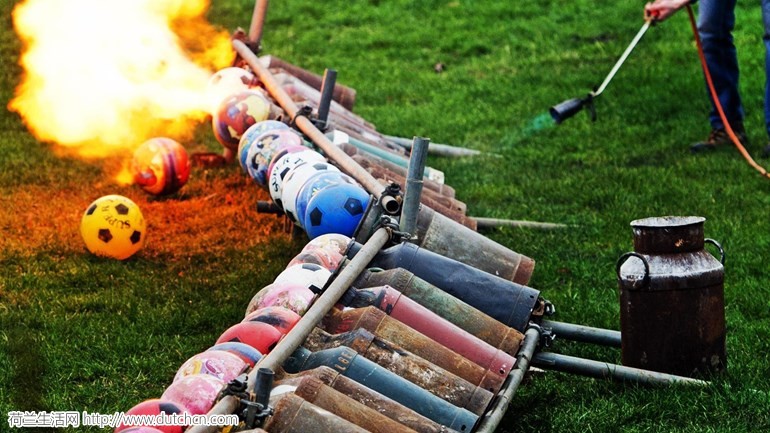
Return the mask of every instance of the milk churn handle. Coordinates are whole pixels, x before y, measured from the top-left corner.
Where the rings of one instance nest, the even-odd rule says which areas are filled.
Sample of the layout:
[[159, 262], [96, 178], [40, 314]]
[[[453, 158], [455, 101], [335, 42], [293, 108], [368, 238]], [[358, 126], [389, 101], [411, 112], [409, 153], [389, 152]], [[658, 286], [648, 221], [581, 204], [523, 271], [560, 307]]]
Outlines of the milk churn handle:
[[639, 258], [643, 263], [645, 270], [645, 274], [642, 280], [643, 288], [648, 287], [650, 282], [650, 270], [649, 265], [645, 257], [635, 252], [629, 252], [622, 255], [618, 260], [616, 264], [616, 273], [619, 280], [621, 278], [620, 273], [620, 269], [624, 262], [625, 263], [626, 259], [633, 256]]
[[705, 238], [703, 242], [712, 244], [717, 247], [720, 253], [720, 262], [723, 266], [725, 262], [725, 254], [724, 250], [720, 244], [720, 243], [713, 239], [709, 238]]

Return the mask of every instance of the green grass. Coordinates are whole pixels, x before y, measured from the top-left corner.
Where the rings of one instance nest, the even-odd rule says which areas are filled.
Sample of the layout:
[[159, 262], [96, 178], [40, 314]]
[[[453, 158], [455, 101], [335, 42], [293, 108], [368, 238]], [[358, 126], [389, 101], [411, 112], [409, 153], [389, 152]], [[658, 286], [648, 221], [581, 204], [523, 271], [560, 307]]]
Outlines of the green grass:
[[[598, 121], [592, 124], [583, 112], [558, 127], [532, 124], [550, 105], [585, 93], [600, 83], [641, 25], [642, 3], [430, 1], [271, 1], [265, 26], [264, 51], [314, 71], [335, 67], [340, 81], [358, 90], [355, 111], [389, 135], [426, 135], [433, 140], [498, 153], [500, 157], [449, 159], [431, 157], [428, 164], [443, 171], [471, 215], [569, 223], [575, 228], [549, 232], [507, 228], [487, 233], [489, 237], [538, 261], [531, 284], [556, 305], [558, 320], [614, 329], [620, 328], [615, 260], [633, 247], [629, 221], [647, 216], [698, 215], [706, 217], [706, 236], [720, 240], [727, 253], [725, 291], [729, 371], [707, 389], [652, 389], [551, 373], [535, 375], [519, 391], [498, 431], [579, 432], [733, 432], [770, 430], [770, 288], [767, 277], [769, 181], [757, 175], [730, 147], [705, 155], [689, 155], [688, 145], [706, 135], [708, 103], [685, 12], [650, 30], [597, 103]], [[160, 395], [184, 360], [210, 346], [221, 332], [240, 319], [252, 294], [272, 280], [304, 243], [283, 233], [278, 220], [253, 214], [253, 202], [265, 198], [233, 167], [193, 171], [191, 183], [179, 194], [164, 200], [150, 199], [134, 188], [114, 186], [107, 175], [109, 165], [56, 156], [50, 146], [35, 142], [15, 113], [0, 113], [0, 289], [0, 415], [12, 410], [70, 410], [109, 413], [127, 409], [142, 400]], [[122, 264], [93, 257], [83, 249], [78, 232], [79, 215], [92, 199], [108, 193], [126, 194], [140, 204], [150, 223], [150, 242], [139, 256]], [[768, 140], [762, 126], [763, 52], [759, 7], [740, 5], [736, 33], [751, 149], [756, 154]], [[9, 2], [2, 2], [0, 99], [7, 104], [19, 79], [19, 44], [11, 29]], [[224, 28], [248, 27], [252, 4], [248, 1], [214, 1], [209, 19]], [[619, 362], [619, 352], [556, 341], [555, 351]], [[217, 149], [205, 124], [195, 146]], [[438, 61], [445, 65], [444, 73], [433, 72]]]

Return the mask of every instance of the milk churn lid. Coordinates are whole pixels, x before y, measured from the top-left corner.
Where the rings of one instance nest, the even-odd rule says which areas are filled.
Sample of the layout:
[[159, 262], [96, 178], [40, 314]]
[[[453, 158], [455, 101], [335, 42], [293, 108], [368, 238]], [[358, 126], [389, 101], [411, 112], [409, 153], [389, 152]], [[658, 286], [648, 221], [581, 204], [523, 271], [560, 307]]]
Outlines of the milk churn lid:
[[[653, 291], [691, 289], [723, 284], [724, 276], [724, 251], [719, 243], [711, 239], [704, 239], [703, 226], [706, 218], [694, 216], [664, 216], [636, 220], [631, 223], [634, 234], [634, 252], [623, 254], [618, 261], [616, 270], [621, 289]], [[721, 256], [718, 260], [703, 248], [706, 243], [714, 245], [719, 251]]]

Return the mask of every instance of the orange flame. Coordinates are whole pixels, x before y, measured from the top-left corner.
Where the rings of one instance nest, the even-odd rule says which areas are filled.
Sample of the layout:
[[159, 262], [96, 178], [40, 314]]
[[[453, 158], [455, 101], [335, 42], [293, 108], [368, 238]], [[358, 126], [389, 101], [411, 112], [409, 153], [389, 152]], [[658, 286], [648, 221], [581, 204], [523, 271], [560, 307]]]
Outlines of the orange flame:
[[19, 113], [37, 139], [73, 148], [82, 156], [101, 157], [113, 154], [118, 150], [133, 149], [152, 136], [161, 135], [184, 139], [206, 115], [205, 89], [212, 70], [228, 66], [234, 56], [227, 32], [215, 28], [205, 20], [204, 15], [209, 5], [208, 0], [26, 0], [13, 10], [14, 26], [25, 46], [20, 63], [26, 72], [8, 108]]

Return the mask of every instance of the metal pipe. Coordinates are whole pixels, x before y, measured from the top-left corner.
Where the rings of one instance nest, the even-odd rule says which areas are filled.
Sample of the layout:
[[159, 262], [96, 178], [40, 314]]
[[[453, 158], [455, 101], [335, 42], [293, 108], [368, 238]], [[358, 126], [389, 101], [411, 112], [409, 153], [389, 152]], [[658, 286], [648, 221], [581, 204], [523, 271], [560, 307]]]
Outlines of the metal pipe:
[[256, 50], [260, 48], [262, 34], [269, 1], [267, 0], [256, 0], [249, 30], [248, 38]]
[[[392, 152], [387, 149], [380, 147], [352, 137], [347, 133], [339, 129], [335, 129], [334, 131], [330, 132], [327, 136], [331, 135], [330, 139], [336, 144], [340, 146], [346, 143], [367, 154], [387, 161], [408, 170], [409, 160], [405, 157]], [[431, 167], [424, 167], [423, 172], [424, 177], [434, 182], [443, 183], [445, 177], [444, 173]]]
[[567, 340], [587, 343], [619, 348], [621, 347], [621, 333], [617, 331], [591, 327], [580, 325], [554, 321], [547, 321], [543, 321], [542, 326], [551, 329], [557, 338], [562, 338]]
[[[272, 55], [260, 56], [260, 63], [267, 68], [271, 68], [282, 69], [302, 82], [316, 90], [320, 90], [322, 80], [321, 76], [285, 61]], [[356, 94], [356, 90], [341, 84], [337, 83], [334, 88], [334, 100], [346, 109], [351, 110], [355, 102]]]
[[293, 120], [296, 126], [316, 144], [320, 149], [344, 171], [355, 179], [370, 193], [379, 197], [385, 189], [383, 185], [355, 162], [352, 158], [336, 146], [304, 116], [297, 116], [298, 108], [296, 104], [275, 79], [268, 69], [262, 64], [254, 53], [242, 42], [238, 40], [232, 40], [233, 48], [250, 67], [271, 95]]
[[520, 350], [517, 355], [517, 360], [515, 368], [510, 373], [502, 390], [498, 393], [498, 397], [495, 403], [478, 425], [474, 433], [493, 433], [500, 423], [507, 410], [509, 404], [515, 394], [525, 375], [529, 368], [530, 361], [533, 357], [541, 336], [540, 329], [536, 327], [529, 327], [525, 333], [525, 337]]
[[648, 18], [643, 25], [624, 52], [615, 64], [610, 72], [601, 84], [596, 90], [591, 92], [592, 97], [599, 96], [605, 89], [632, 51], [649, 28], [653, 21]]
[[[363, 250], [364, 256], [359, 261], [356, 256], [345, 266], [334, 280], [313, 303], [310, 308], [289, 333], [279, 342], [275, 348], [260, 360], [257, 366], [277, 370], [283, 363], [305, 340], [312, 330], [339, 300], [345, 292], [389, 239], [388, 229], [380, 228], [375, 233], [366, 243]], [[256, 375], [249, 375], [248, 389], [253, 390]]]
[[501, 227], [516, 227], [525, 228], [548, 229], [555, 229], [568, 228], [570, 225], [559, 223], [538, 222], [522, 220], [515, 220], [479, 217], [471, 217], [476, 221], [478, 229], [487, 229]]
[[709, 382], [692, 378], [657, 372], [603, 362], [547, 352], [542, 352], [535, 355], [532, 361], [533, 365], [541, 368], [602, 379], [610, 379], [650, 385], [667, 385], [680, 384], [706, 386]]
[[[439, 156], [456, 157], [473, 156], [480, 155], [483, 153], [478, 150], [444, 144], [434, 143], [430, 143], [428, 152]], [[412, 149], [412, 141], [406, 138], [402, 137], [387, 135], [383, 135], [384, 138], [391, 142], [408, 149]]]
[[401, 231], [409, 233], [416, 238], [416, 227], [423, 186], [423, 178], [422, 174], [425, 168], [430, 140], [422, 137], [414, 137], [413, 145], [408, 167], [407, 174], [402, 212], [399, 226]]
[[274, 375], [274, 370], [260, 366], [257, 370], [255, 390], [254, 388], [256, 396], [255, 401], [265, 407], [269, 404], [270, 392], [272, 388]]
[[323, 76], [323, 80], [321, 88], [321, 94], [318, 109], [318, 119], [324, 127], [327, 125], [328, 117], [333, 95], [333, 91], [336, 81], [337, 71], [333, 69], [326, 69]]
[[[262, 368], [267, 368], [276, 371], [283, 363], [303, 342], [313, 329], [338, 301], [342, 295], [367, 266], [374, 256], [385, 244], [389, 237], [388, 229], [380, 228], [369, 239], [358, 255], [349, 261], [332, 283], [324, 291], [295, 326], [276, 346], [273, 350], [261, 359], [248, 375], [248, 390], [253, 390], [257, 379], [257, 372]], [[235, 413], [239, 405], [238, 398], [231, 396], [227, 396], [222, 399], [209, 411], [209, 415], [222, 415]], [[219, 427], [210, 426], [196, 425], [187, 430], [186, 433], [214, 433]]]

